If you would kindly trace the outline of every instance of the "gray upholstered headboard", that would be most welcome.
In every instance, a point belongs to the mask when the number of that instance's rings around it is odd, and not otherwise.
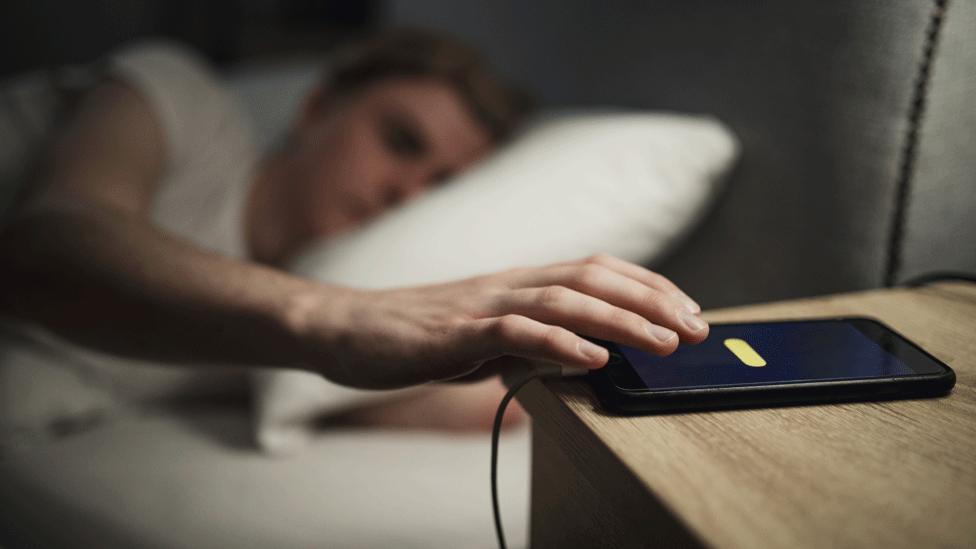
[[[595,2],[578,0],[498,1],[476,5],[445,0],[395,0],[388,4],[390,22],[422,24],[446,29],[467,38],[514,78],[536,89],[548,106],[611,105],[711,113],[731,125],[744,144],[742,161],[718,207],[678,252],[658,266],[708,307],[875,287],[882,283],[895,179],[915,74],[932,4],[924,1],[843,1],[727,2],[712,0]],[[934,269],[976,270],[976,140],[972,139],[976,122],[976,3],[958,1],[951,4],[937,55],[908,218],[902,278]]]

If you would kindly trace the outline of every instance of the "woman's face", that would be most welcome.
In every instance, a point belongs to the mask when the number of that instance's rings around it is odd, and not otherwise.
[[[294,145],[289,154],[289,180],[284,183],[302,240],[336,234],[361,223],[437,185],[483,156],[491,147],[490,135],[469,112],[461,97],[445,82],[432,78],[411,78],[404,77],[378,81],[347,97],[334,98],[322,90],[312,94],[295,126]]]

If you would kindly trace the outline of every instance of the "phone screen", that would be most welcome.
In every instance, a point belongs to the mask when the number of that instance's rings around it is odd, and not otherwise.
[[[672,390],[676,389],[789,383],[902,376],[924,373],[908,365],[915,362],[905,353],[908,343],[893,332],[880,325],[864,319],[754,323],[750,324],[720,324],[711,326],[709,337],[698,345],[682,345],[671,355],[660,357],[635,348],[621,345],[615,345],[648,389]]]

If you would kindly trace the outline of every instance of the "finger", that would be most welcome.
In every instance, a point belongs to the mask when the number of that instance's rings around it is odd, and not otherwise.
[[[691,312],[698,315],[701,311],[701,307],[692,299],[672,282],[664,276],[637,265],[607,254],[597,254],[584,259],[558,263],[542,267],[514,269],[507,274],[507,280],[510,288],[538,287],[554,284],[564,284],[567,272],[583,268],[587,265],[599,265],[632,279],[654,289],[661,291],[678,299]]]
[[[496,309],[493,314],[500,315],[509,313],[525,316],[543,323],[561,326],[574,332],[612,341],[639,348],[658,355],[670,354],[678,344],[678,337],[675,331],[650,321],[638,314],[626,309],[612,305],[600,299],[563,286],[558,285],[541,288],[529,288],[510,291],[498,297],[493,305]]]
[[[603,265],[649,286],[666,292],[677,297],[687,304],[692,312],[697,314],[701,312],[701,306],[696,302],[668,278],[660,274],[638,265],[608,254],[597,254],[587,259],[592,262]]]
[[[613,305],[633,311],[654,323],[677,332],[683,341],[696,344],[704,340],[708,334],[708,324],[686,306],[686,302],[672,293],[665,292],[642,283],[601,265],[589,264],[579,269],[574,275],[570,275],[564,283],[569,287],[607,302]]]
[[[548,325],[524,316],[513,314],[506,315],[480,319],[466,323],[465,334],[457,340],[462,344],[456,350],[459,356],[467,362],[488,361],[506,355],[592,369],[603,367],[609,358],[608,350],[596,345],[560,326]]]
[[[566,265],[550,268],[548,278],[552,279],[552,284],[561,285],[601,300],[615,306],[635,312],[654,324],[665,327],[678,333],[683,341],[695,344],[704,340],[708,333],[708,326],[701,318],[688,310],[682,301],[672,294],[653,288],[601,265],[589,264],[585,265]],[[510,312],[526,314],[518,309]],[[547,318],[538,318],[546,323]]]

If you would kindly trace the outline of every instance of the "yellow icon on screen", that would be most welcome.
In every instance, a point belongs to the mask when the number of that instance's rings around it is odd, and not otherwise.
[[[728,338],[723,341],[724,345],[741,361],[745,364],[751,367],[761,367],[766,366],[767,362],[744,340],[737,338]]]

